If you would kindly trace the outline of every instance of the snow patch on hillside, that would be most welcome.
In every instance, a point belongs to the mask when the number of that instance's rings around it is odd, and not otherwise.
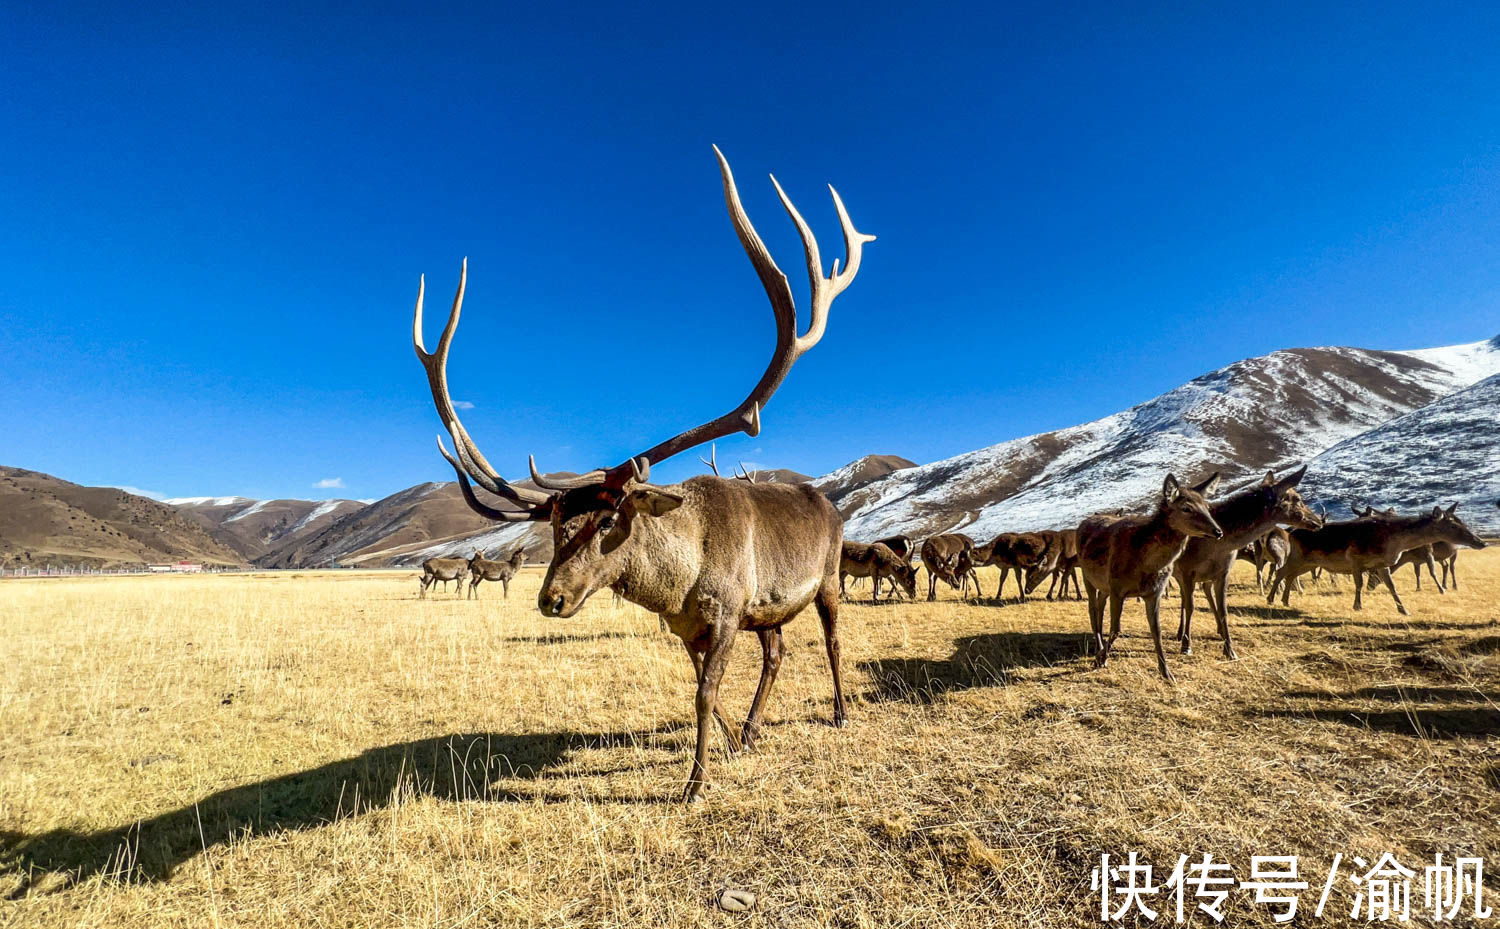
[[[298,532],[318,519],[338,509],[344,501],[334,500],[322,503],[308,513],[292,527],[291,532]]]
[[[255,503],[248,507],[235,513],[223,521],[226,523],[238,521],[262,511],[271,501],[263,500]]]
[[[200,496],[198,497],[189,497],[169,498],[161,501],[166,504],[176,506],[227,506],[239,504],[247,504],[253,502],[250,498],[235,496],[214,497]]]

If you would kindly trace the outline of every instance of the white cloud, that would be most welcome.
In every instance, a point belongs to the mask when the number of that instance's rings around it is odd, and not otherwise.
[[[341,477],[324,478],[311,485],[315,488],[322,489],[345,488],[345,485]]]
[[[128,485],[109,485],[131,494],[159,501],[166,499],[166,494],[159,491],[144,489]]]
[[[376,498],[357,498],[355,501],[367,505],[376,502]]]
[[[453,400],[452,404],[455,409],[462,410],[470,410],[475,408],[475,404],[472,402],[464,400]]]

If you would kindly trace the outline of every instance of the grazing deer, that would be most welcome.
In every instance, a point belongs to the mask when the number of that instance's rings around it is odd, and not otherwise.
[[[791,288],[744,212],[728,163],[715,147],[730,219],[769,299],[776,324],[776,346],[764,374],[741,403],[726,414],[685,431],[613,467],[563,479],[541,477],[532,458],[529,470],[538,490],[510,484],[490,465],[461,424],[447,388],[446,360],[460,313],[466,278],[466,261],[449,318],[435,352],[426,352],[421,337],[423,284],[419,288],[413,327],[414,345],[426,371],[434,404],[455,445],[456,459],[437,441],[470,508],[489,519],[508,522],[550,520],[555,552],[538,594],[539,610],[548,617],[572,618],[594,592],[605,587],[662,618],[684,644],[696,673],[697,742],[683,799],[699,800],[705,787],[711,727],[717,720],[732,753],[754,743],[782,655],[782,627],[812,603],[821,619],[833,684],[834,725],[845,725],[837,627],[842,519],[826,497],[807,485],[760,483],[701,475],[667,487],[648,483],[651,466],[704,443],[740,432],[758,436],[764,408],[796,362],[823,337],[831,304],[855,280],[869,236],[856,231],[836,191],[832,197],[843,231],[847,261],[825,278],[816,238],[773,177],[772,182],[802,241],[811,288],[810,324],[801,336]],[[743,628],[757,633],[764,656],[759,684],[740,736],[727,725],[717,697],[736,634]],[[628,393],[638,396],[649,371],[649,360],[624,369]],[[508,503],[503,509],[478,500],[470,480]],[[636,348],[648,344],[650,331],[633,332]]]
[[[484,559],[477,549],[468,563],[470,579],[469,597],[474,597],[476,588],[482,580],[502,583],[503,598],[508,598],[508,584],[525,564],[526,555],[523,549],[517,549],[507,561],[492,561]]]
[[[845,540],[842,544],[842,552],[839,570],[840,594],[844,594],[845,576],[872,578],[873,589],[872,600],[879,601],[880,581],[888,578],[893,597],[898,587],[906,591],[908,597],[914,598],[916,571],[911,564],[898,556],[886,545],[878,542],[869,544]]]
[[[1078,529],[1079,559],[1086,589],[1095,651],[1095,667],[1103,667],[1113,644],[1119,634],[1122,609],[1126,598],[1142,598],[1155,646],[1160,674],[1169,683],[1175,682],[1166,662],[1160,631],[1159,604],[1174,563],[1192,537],[1224,537],[1200,492],[1180,484],[1172,473],[1165,477],[1160,499],[1153,514],[1115,517],[1097,515],[1086,518]],[[1111,616],[1111,632],[1107,642],[1103,636],[1104,607],[1107,600]]]
[[[1068,595],[1068,586],[1070,578],[1078,599],[1084,599],[1078,576],[1078,549],[1077,530],[1043,530],[1038,533],[1047,543],[1040,562],[1027,570],[1025,581],[1025,592],[1029,595],[1038,587],[1042,579],[1051,578],[1046,596],[1047,600],[1051,601],[1060,578],[1063,585],[1058,599],[1066,599]]]
[[[1365,516],[1351,521],[1330,523],[1317,530],[1295,530],[1290,533],[1292,553],[1273,581],[1266,601],[1273,605],[1278,588],[1282,591],[1282,605],[1289,605],[1291,581],[1318,566],[1331,574],[1349,574],[1353,576],[1355,589],[1354,610],[1362,610],[1362,595],[1366,573],[1373,572],[1385,583],[1401,615],[1409,615],[1396,590],[1389,572],[1404,551],[1437,542],[1479,549],[1486,546],[1457,516],[1455,503],[1446,510],[1436,507],[1428,514],[1407,517]]]
[[[1000,568],[1000,579],[994,598],[996,602],[1002,600],[1005,583],[1011,572],[1015,573],[1020,601],[1025,602],[1027,594],[1023,571],[1033,569],[1042,562],[1047,550],[1047,540],[1041,533],[1001,533],[985,545],[974,549],[974,561],[977,566],[992,565]]]
[[[434,558],[425,560],[421,565],[423,574],[420,580],[419,599],[425,599],[429,587],[434,585],[439,581],[457,581],[455,592],[461,594],[463,582],[467,577],[469,569],[469,561],[461,558]]]
[[[1324,521],[1305,504],[1296,489],[1307,470],[1305,465],[1280,480],[1269,471],[1258,484],[1209,505],[1209,511],[1223,534],[1213,538],[1200,536],[1190,539],[1175,563],[1173,572],[1180,590],[1181,608],[1178,634],[1184,655],[1191,653],[1191,625],[1194,609],[1195,586],[1202,586],[1222,641],[1225,659],[1236,660],[1227,619],[1227,596],[1228,577],[1237,553],[1248,543],[1259,542],[1266,532],[1282,522],[1299,528],[1318,529]],[[1206,498],[1211,496],[1220,479],[1217,473],[1192,489]]]
[[[960,581],[972,574],[972,553],[975,546],[971,538],[958,532],[933,536],[924,541],[921,547],[921,560],[929,575],[929,601],[936,601],[936,583],[939,578],[955,589],[960,589]],[[960,555],[967,555],[960,563]]]

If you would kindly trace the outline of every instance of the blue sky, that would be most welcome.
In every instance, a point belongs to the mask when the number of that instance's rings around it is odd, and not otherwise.
[[[1480,340],[1500,331],[1500,6],[977,5],[662,5],[364,6],[326,14],[274,3],[243,11],[21,3],[0,11],[0,463],[170,494],[372,498],[451,474],[431,446],[438,424],[408,338],[418,274],[427,273],[433,340],[465,255],[471,286],[449,375],[471,432],[501,470],[521,475],[529,451],[549,470],[605,466],[736,404],[763,368],[774,337],[768,305],[726,219],[710,142],[730,157],[749,211],[806,306],[799,245],[765,177],[773,171],[820,235],[826,263],[842,251],[824,182],[836,184],[861,230],[877,235],[858,280],[834,306],[828,335],[802,360],[766,411],[762,436],[721,442],[718,455],[819,474],[872,451],[926,461],[1111,413],[1236,359],[1296,344],[1410,348]],[[691,453],[657,470],[667,480],[703,470]]]

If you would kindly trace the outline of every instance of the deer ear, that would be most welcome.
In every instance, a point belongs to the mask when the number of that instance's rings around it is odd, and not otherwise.
[[[1208,478],[1199,484],[1193,487],[1194,491],[1205,497],[1212,496],[1216,489],[1221,479],[1221,472],[1216,471]]]
[[[1434,506],[1431,515],[1434,517],[1440,517],[1443,511],[1440,506]]]
[[[638,489],[631,492],[626,499],[626,503],[634,512],[644,515],[661,516],[681,506],[684,500],[683,496],[656,489]]]
[[[1297,486],[1304,477],[1307,470],[1307,465],[1304,465],[1280,481],[1276,483],[1278,490],[1282,492]]]
[[[1162,491],[1163,500],[1170,503],[1178,497],[1181,489],[1177,480],[1173,474],[1169,473],[1164,480]]]
[[[1274,472],[1268,471],[1261,482],[1261,487],[1270,487],[1276,484],[1276,480]]]
[[[1446,510],[1446,515],[1451,518],[1456,515],[1456,511],[1457,503],[1455,502]]]

